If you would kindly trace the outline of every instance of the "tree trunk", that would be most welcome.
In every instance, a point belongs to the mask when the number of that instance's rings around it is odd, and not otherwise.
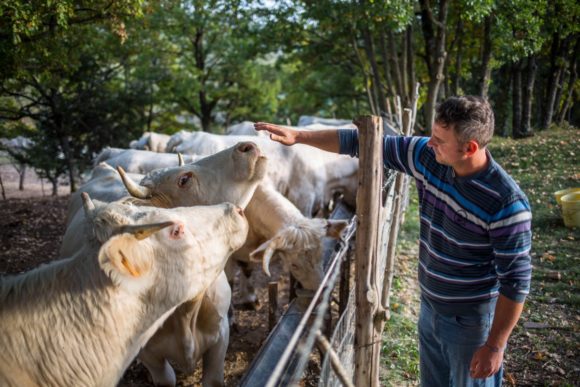
[[[53,196],[57,196],[58,194],[58,177],[54,177],[56,178],[48,178],[52,185],[52,191],[51,195]]]
[[[69,180],[70,182],[70,192],[73,193],[76,191],[76,185],[74,171],[74,163],[72,153],[69,144],[67,136],[61,136],[60,142],[66,162]],[[58,179],[58,175],[57,177],[56,179]]]
[[[22,191],[24,190],[24,183],[26,171],[26,166],[25,164],[21,164],[19,170],[19,190]]]
[[[531,124],[532,109],[534,90],[534,85],[537,68],[536,60],[534,55],[528,56],[528,62],[526,70],[526,86],[524,90],[522,106],[523,107],[522,118],[522,136],[529,136],[533,135],[533,130]]]
[[[432,67],[433,57],[435,50],[435,35],[433,23],[432,21],[433,17],[431,8],[428,0],[420,0],[421,16],[421,23],[425,46],[425,60],[427,68],[427,72],[430,74],[432,73]]]
[[[434,47],[434,51],[427,56],[432,58],[430,69],[430,79],[428,87],[427,98],[424,109],[426,126],[430,132],[434,118],[435,108],[440,85],[443,80],[443,69],[446,56],[445,48],[446,24],[448,9],[448,0],[440,0],[439,5],[436,36],[425,36],[425,41],[430,41],[434,44],[427,44],[428,47]],[[432,30],[433,23],[431,10],[427,0],[421,0],[422,14],[422,23],[432,26],[428,28],[424,27],[424,31]]]
[[[556,84],[556,94],[554,100],[552,122],[554,119],[558,120],[557,113],[561,110],[561,105],[560,103],[564,89],[566,76],[571,74],[569,69],[572,65],[572,61],[568,60],[568,54],[570,43],[571,43],[572,35],[569,35],[564,41],[562,45],[562,49],[559,56],[560,72],[559,77]]]
[[[414,35],[412,22],[408,27],[405,33],[407,49],[406,51],[408,56],[407,61],[407,83],[409,92],[405,101],[405,106],[411,106],[414,97],[414,93],[416,82],[416,77],[414,63],[414,52],[413,39]]]
[[[523,137],[522,132],[522,96],[521,67],[521,61],[516,61],[512,66],[512,78],[513,82],[512,97],[512,134],[513,138],[519,138]]]
[[[205,53],[203,45],[204,30],[201,28],[197,30],[192,42],[194,47],[195,65],[196,67],[202,75],[200,81],[200,89],[198,93],[199,105],[199,109],[198,116],[201,122],[203,132],[211,132],[212,112],[216,102],[208,100],[206,85],[207,75],[207,70],[205,67]]]
[[[463,36],[464,32],[463,27],[464,26],[463,21],[459,15],[459,19],[456,28],[456,32],[457,46],[456,53],[455,68],[450,90],[451,95],[457,96],[459,92],[459,87],[461,76],[462,63],[463,55]]]
[[[0,173],[0,184],[1,192],[3,200],[6,200],[5,187],[4,189],[3,181]]]
[[[379,34],[379,40],[381,48],[381,55],[383,63],[383,70],[386,82],[387,94],[388,97],[393,97],[397,95],[394,84],[392,79],[391,74],[390,64],[391,60],[388,55],[387,43],[385,37],[385,33],[384,31]]]
[[[391,57],[393,61],[391,67],[394,72],[393,76],[395,80],[396,88],[397,95],[404,98],[404,89],[403,82],[401,74],[398,53],[396,47],[395,40],[395,36],[390,29],[388,32],[388,41],[389,49],[391,53]]]
[[[363,37],[365,44],[365,51],[371,67],[373,83],[374,94],[375,98],[375,104],[379,110],[379,114],[381,110],[386,110],[386,102],[385,95],[383,91],[383,85],[380,76],[379,69],[377,64],[373,40],[372,39],[371,33],[368,27],[364,27],[363,30]]]
[[[488,15],[484,20],[484,31],[483,44],[482,61],[480,75],[479,91],[479,95],[484,98],[487,98],[488,94],[491,75],[491,67],[490,65],[492,53],[492,41],[491,36],[492,16]]]
[[[557,63],[558,55],[560,48],[560,37],[558,33],[553,34],[550,56],[551,65],[547,81],[546,91],[547,90],[545,102],[544,104],[545,108],[544,115],[541,127],[545,130],[551,125],[554,108],[555,99],[561,71],[561,66]]]
[[[536,101],[534,109],[535,109],[534,118],[535,127],[540,128],[543,121],[544,107],[544,91],[543,87],[545,83],[540,81],[535,84],[535,95],[536,93],[535,101]],[[542,75],[540,75],[540,79],[542,79]]]
[[[506,64],[499,69],[497,76],[495,79],[498,84],[498,90],[502,90],[495,99],[496,105],[495,103],[496,122],[497,134],[503,137],[508,137],[510,132],[511,124],[511,112],[512,114],[511,99],[512,78],[511,76],[512,70],[511,66]]]
[[[450,72],[450,63],[451,55],[447,55],[444,62],[443,73],[443,77],[444,81],[442,82],[442,86],[440,89],[440,98],[444,99],[451,95],[451,87],[450,80],[451,78],[449,74]],[[454,43],[453,41],[449,48],[449,52],[452,52]]]
[[[570,70],[570,74],[568,82],[568,89],[563,102],[561,110],[558,114],[558,118],[557,120],[559,125],[562,125],[565,119],[566,113],[570,107],[575,84],[577,79],[578,73],[578,62],[580,47],[580,39],[577,39],[575,47],[572,56],[570,60],[571,64]]]
[[[372,115],[378,115],[378,110],[376,105],[375,107],[374,99],[371,91],[368,86],[369,82],[367,72],[365,68],[365,64],[361,55],[359,51],[359,47],[355,36],[353,36],[353,47],[361,69],[364,80],[365,88],[367,95],[369,105]]]
[[[407,53],[408,48],[407,43],[405,31],[398,34],[400,37],[401,56],[400,67],[402,86],[403,94],[401,94],[402,103],[404,107],[409,105],[405,104],[408,98],[412,91],[407,89],[408,84],[407,83],[407,69],[408,51]]]

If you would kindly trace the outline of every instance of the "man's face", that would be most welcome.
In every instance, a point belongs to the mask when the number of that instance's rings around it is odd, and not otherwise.
[[[449,166],[453,166],[466,159],[466,145],[459,142],[452,127],[445,127],[435,121],[432,127],[432,134],[427,145],[434,150],[437,162]]]

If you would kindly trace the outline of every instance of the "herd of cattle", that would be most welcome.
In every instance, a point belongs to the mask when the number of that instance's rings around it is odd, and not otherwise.
[[[357,186],[358,160],[298,145],[285,147],[254,131],[252,123],[242,123],[232,128],[227,135],[183,131],[171,136],[147,133],[130,147],[148,150],[107,148],[98,155],[90,178],[70,199],[67,215],[67,227],[59,254],[61,259],[19,275],[0,278],[0,379],[1,386],[116,385],[135,356],[145,365],[156,385],[176,385],[174,366],[187,373],[193,372],[199,360],[203,360],[202,385],[207,386],[223,385],[225,356],[229,341],[233,281],[238,270],[239,303],[255,303],[256,298],[250,278],[252,263],[259,263],[267,275],[272,258],[277,258],[306,290],[317,290],[323,275],[321,256],[324,237],[338,238],[348,222],[324,219],[324,210],[334,195],[340,193],[346,203],[354,206]],[[301,129],[329,127],[315,124]]]

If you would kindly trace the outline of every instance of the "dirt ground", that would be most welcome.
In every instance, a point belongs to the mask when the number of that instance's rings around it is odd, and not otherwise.
[[[0,172],[7,200],[0,199],[0,275],[20,273],[56,259],[65,228],[66,211],[69,195],[67,186],[59,187],[59,196],[49,196],[51,187],[46,183],[42,186],[32,171],[27,173],[23,191],[18,191],[18,174],[11,166],[1,165]],[[268,278],[258,270],[254,270],[253,281],[257,283],[258,296],[261,302],[256,311],[236,310],[235,315],[238,329],[231,333],[225,368],[226,378],[226,386],[236,386],[269,333],[268,326],[267,282],[279,280],[278,317],[282,314],[288,299],[288,279],[282,273],[280,265],[274,262],[272,266],[272,278]],[[118,386],[152,386],[148,373],[143,365],[133,362]],[[178,386],[200,386],[200,370],[192,376],[178,374]],[[315,380],[310,376],[304,385],[314,385]]]

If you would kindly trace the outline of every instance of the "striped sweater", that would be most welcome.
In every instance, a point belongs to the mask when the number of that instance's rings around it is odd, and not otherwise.
[[[420,206],[420,226],[419,281],[423,299],[430,303],[438,312],[447,315],[473,315],[493,312],[499,293],[516,302],[523,302],[529,291],[531,276],[531,210],[526,196],[510,176],[492,159],[491,154],[487,152],[489,162],[487,169],[468,177],[455,176],[453,168],[437,163],[433,150],[427,146],[428,138],[416,137],[384,136],[383,155],[385,166],[405,173],[414,177],[418,191]],[[340,153],[358,157],[358,134],[356,130],[339,130]]]

